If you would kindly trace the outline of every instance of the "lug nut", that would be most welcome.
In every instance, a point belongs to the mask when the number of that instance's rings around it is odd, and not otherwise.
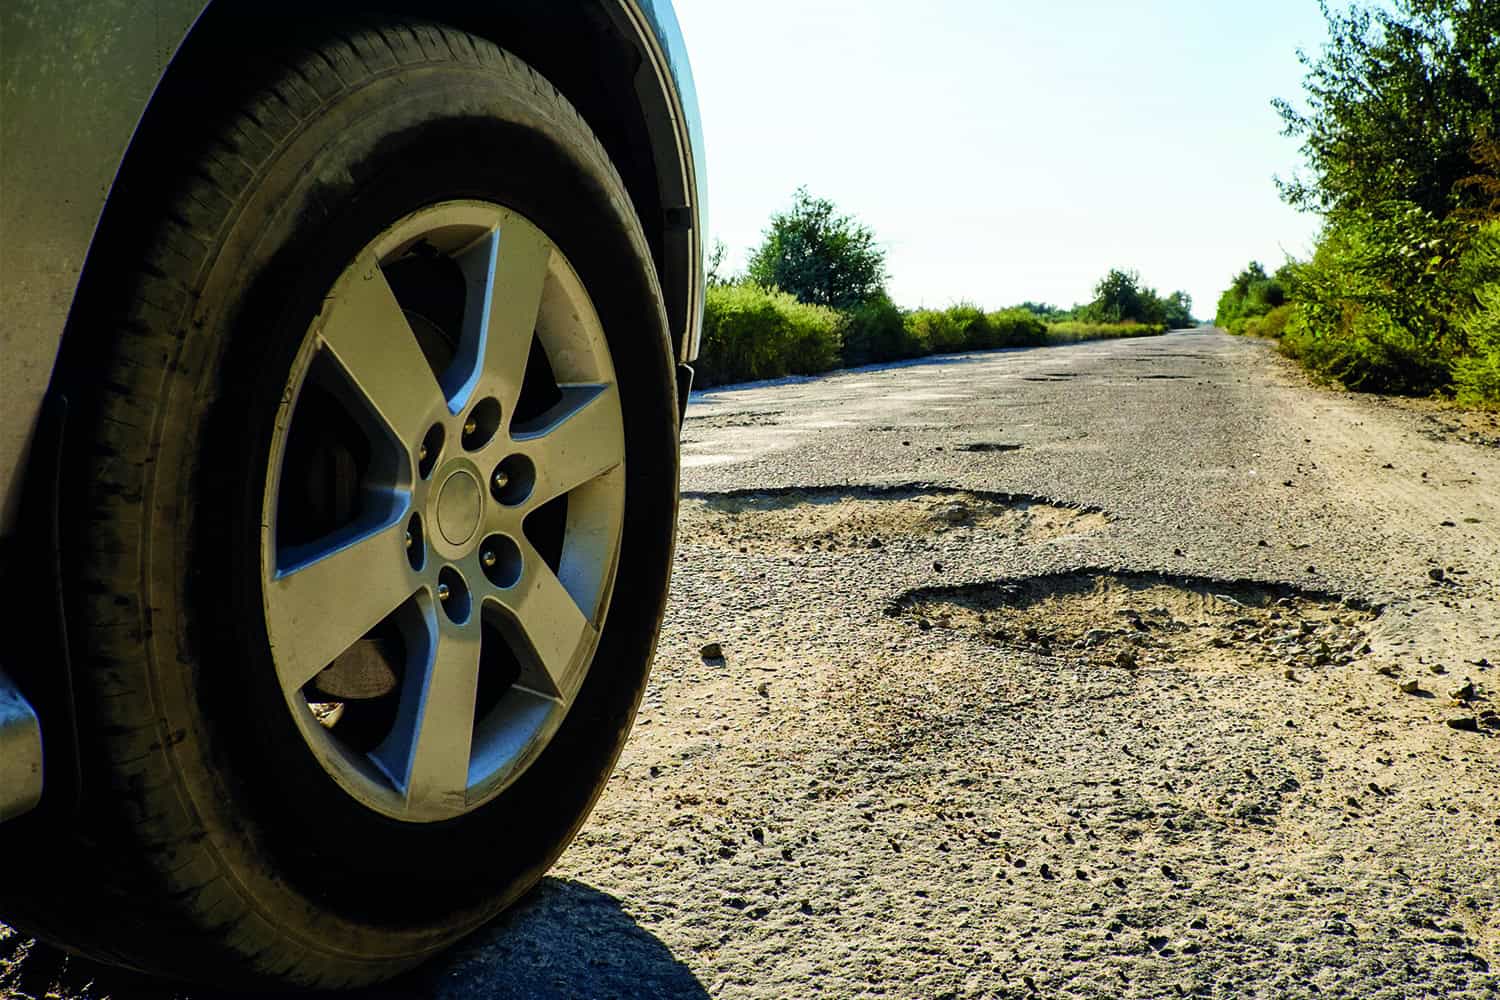
[[[425,462],[428,454],[428,448],[424,443],[419,449],[418,456],[419,462]]]
[[[495,490],[504,490],[509,486],[510,478],[508,474],[502,470],[497,470],[494,475],[493,482]]]
[[[448,584],[444,583],[440,583],[437,589],[437,593],[440,601],[447,602],[451,596],[451,590]]]
[[[492,569],[498,564],[498,556],[491,550],[485,550],[481,555],[481,559],[483,566],[487,569]]]
[[[411,533],[408,529],[405,534],[405,548],[409,551],[413,545],[413,538]]]
[[[478,430],[478,426],[477,421],[470,419],[464,425],[463,432],[465,436],[472,436],[476,434]]]

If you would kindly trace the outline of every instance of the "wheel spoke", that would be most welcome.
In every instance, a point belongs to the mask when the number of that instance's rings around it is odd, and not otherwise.
[[[353,528],[320,543],[281,555],[279,568],[265,587],[266,619],[274,657],[284,689],[297,691],[416,592],[406,569],[405,530],[400,520],[405,507],[404,498],[391,504],[396,515],[374,530]]]
[[[525,648],[519,650],[523,671],[520,684],[541,696],[566,699],[571,697],[576,657],[581,646],[592,643],[595,630],[557,576],[529,543],[522,542],[523,573],[519,583],[500,597],[522,639]]]
[[[467,316],[473,317],[471,329],[465,331],[460,354],[443,386],[453,413],[462,412],[482,379],[500,401],[504,420],[509,421],[521,391],[553,249],[546,237],[533,227],[518,220],[508,220],[459,260],[470,288]]]
[[[418,691],[414,685],[404,697],[402,716],[381,758],[402,782],[408,809],[426,815],[458,815],[464,811],[471,756],[473,727],[476,709],[481,645],[478,629],[437,629]]]
[[[375,257],[366,255],[337,283],[317,322],[318,335],[354,384],[399,441],[409,447],[420,440],[443,401],[439,387],[400,306]]]
[[[614,385],[564,386],[562,400],[544,415],[517,432],[515,439],[532,460],[536,470],[536,484],[526,506],[534,508],[599,477],[619,466],[623,460],[624,440],[618,392]]]

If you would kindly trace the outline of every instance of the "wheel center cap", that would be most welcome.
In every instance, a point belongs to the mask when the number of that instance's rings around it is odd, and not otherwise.
[[[462,545],[472,539],[479,527],[482,511],[482,492],[477,477],[467,470],[460,469],[450,474],[443,482],[439,489],[436,510],[437,527],[443,538],[451,545]]]

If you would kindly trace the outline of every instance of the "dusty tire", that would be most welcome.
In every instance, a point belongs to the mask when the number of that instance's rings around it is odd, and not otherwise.
[[[66,824],[26,833],[27,868],[0,889],[2,917],[87,956],[169,976],[228,985],[339,987],[375,982],[417,964],[491,918],[538,881],[580,827],[621,751],[647,677],[669,578],[676,501],[677,433],[671,346],[646,239],[607,155],[571,107],[537,73],[487,42],[441,26],[392,21],[311,37],[249,96],[221,110],[212,140],[171,171],[172,198],[143,212],[157,224],[94,263],[116,269],[71,334],[66,382],[71,399],[61,517],[63,584],[77,691],[83,809]],[[400,217],[436,203],[477,199],[521,213],[566,254],[597,310],[617,378],[624,434],[624,505],[616,588],[582,687],[540,756],[483,806],[441,822],[401,822],[346,795],[300,737],[270,659],[258,544],[274,430],[290,372],[323,299],[361,249]]]

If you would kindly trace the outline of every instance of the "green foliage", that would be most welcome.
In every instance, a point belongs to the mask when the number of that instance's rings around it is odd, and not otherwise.
[[[1471,401],[1496,398],[1496,308],[1500,306],[1500,253],[1488,221],[1500,215],[1500,145],[1492,139],[1500,119],[1500,4],[1458,0],[1392,0],[1335,11],[1324,5],[1331,39],[1319,55],[1305,57],[1307,110],[1276,102],[1289,135],[1302,139],[1309,175],[1280,185],[1284,198],[1295,207],[1323,212],[1326,225],[1312,259],[1268,278],[1257,265],[1239,276],[1220,302],[1219,323],[1234,331],[1275,336],[1279,328],[1283,350],[1351,388],[1396,393],[1458,392]],[[1272,291],[1285,295],[1294,307],[1282,313]]]
[[[987,313],[975,305],[963,303],[941,310],[900,311],[884,294],[843,312],[801,303],[788,294],[747,283],[710,286],[707,293],[702,349],[696,367],[699,387],[799,374],[813,374],[835,368],[909,359],[935,354],[1070,343],[1090,339],[1159,335],[1166,330],[1163,325],[1068,322],[1049,324],[1027,309],[1015,308]]]
[[[1106,324],[1078,321],[1067,321],[1052,324],[1048,327],[1046,336],[1049,343],[1070,343],[1091,340],[1158,336],[1164,334],[1168,328],[1163,324],[1130,323]]]
[[[966,349],[965,330],[958,317],[951,315],[950,310],[920,309],[908,314],[906,324],[908,332],[913,342],[921,346],[922,354],[937,354],[957,352]]]
[[[1312,176],[1280,184],[1290,204],[1335,216],[1346,213],[1362,214],[1375,204],[1406,202],[1442,219],[1458,204],[1457,182],[1475,173],[1471,152],[1476,140],[1495,132],[1500,101],[1500,66],[1494,39],[1500,36],[1500,4],[1470,0],[1392,0],[1378,5],[1362,4],[1342,13],[1323,6],[1331,38],[1319,55],[1303,55],[1307,109],[1299,110],[1287,101],[1275,101],[1289,137],[1300,138]]]
[[[830,370],[838,364],[841,354],[840,319],[835,310],[801,303],[789,294],[744,283],[709,287],[707,292],[702,347],[696,367],[698,383],[703,386],[778,377],[790,374],[809,374]]]
[[[1453,368],[1453,377],[1459,401],[1471,404],[1500,404],[1500,222],[1490,222],[1479,231],[1459,267],[1462,281],[1474,288],[1473,305],[1457,320],[1467,342],[1467,350],[1456,359]]]
[[[1219,300],[1215,321],[1217,325],[1235,334],[1245,333],[1247,324],[1252,320],[1266,315],[1286,304],[1292,279],[1290,265],[1285,265],[1274,276],[1268,275],[1261,263],[1252,261],[1235,279]]]
[[[747,264],[747,278],[757,285],[782,289],[806,303],[846,310],[882,295],[886,275],[885,254],[869,228],[849,216],[839,214],[832,201],[813,198],[804,187],[795,193],[792,209],[774,216],[761,244]]]
[[[703,336],[696,382],[704,386],[826,371],[838,365],[855,366],[914,358],[933,354],[1037,346],[1105,337],[1156,335],[1165,331],[1167,324],[1192,326],[1192,297],[1179,291],[1163,301],[1132,272],[1114,271],[1099,285],[1099,303],[1066,311],[1033,302],[991,313],[972,303],[958,303],[946,309],[900,310],[884,291],[885,261],[869,229],[837,212],[833,204],[798,189],[792,209],[774,217],[743,278],[732,278],[725,272],[725,247],[717,241],[709,253]],[[1092,310],[1091,322],[1076,322],[1080,313]]]
[[[922,347],[924,353],[948,353],[1009,347],[1038,346],[1047,343],[1047,324],[1031,312],[1018,308],[989,313],[972,304],[961,303],[944,310],[918,310],[908,314],[906,324],[911,342]]]
[[[1113,269],[1095,286],[1095,298],[1086,310],[1083,319],[1101,323],[1142,322],[1156,322],[1161,319],[1159,305],[1154,292],[1143,287],[1138,272]]]
[[[843,364],[851,367],[887,361],[914,358],[924,353],[922,346],[908,331],[905,314],[883,293],[840,314],[840,330],[843,349]]]
[[[1087,322],[1107,324],[1128,323],[1180,328],[1196,325],[1192,315],[1192,297],[1185,292],[1175,292],[1163,300],[1155,290],[1142,284],[1140,276],[1136,271],[1113,269],[1095,286],[1095,300],[1066,318]]]
[[[1279,340],[1283,337],[1296,308],[1293,304],[1283,304],[1272,309],[1264,315],[1254,316],[1244,320],[1239,331],[1247,336]]]
[[[1285,350],[1352,389],[1390,393],[1425,394],[1444,388],[1451,382],[1451,367],[1466,348],[1466,339],[1454,320],[1455,305],[1473,302],[1472,269],[1461,266],[1473,233],[1467,225],[1436,219],[1414,203],[1388,204],[1360,219],[1348,214],[1327,226],[1312,260],[1295,268],[1297,310],[1282,339]]]
[[[1049,342],[1047,324],[1033,312],[1023,307],[1017,307],[988,314],[987,319],[995,347],[1015,347],[1040,346]]]
[[[1027,301],[1013,308],[1025,311],[1044,320],[1051,321],[1060,321],[1069,317],[1071,312],[1049,304]]]
[[[1478,307],[1464,318],[1463,325],[1473,351],[1455,361],[1453,374],[1459,402],[1470,404],[1500,404],[1500,284],[1491,284],[1483,287],[1478,294]]]
[[[1182,291],[1175,291],[1163,303],[1163,320],[1168,329],[1183,329],[1192,327],[1196,325],[1196,321],[1192,313],[1193,303],[1191,295]]]
[[[716,239],[706,255],[705,263],[706,267],[706,284],[711,287],[727,285],[733,283],[733,279],[727,270],[726,264],[727,248],[723,241]]]

